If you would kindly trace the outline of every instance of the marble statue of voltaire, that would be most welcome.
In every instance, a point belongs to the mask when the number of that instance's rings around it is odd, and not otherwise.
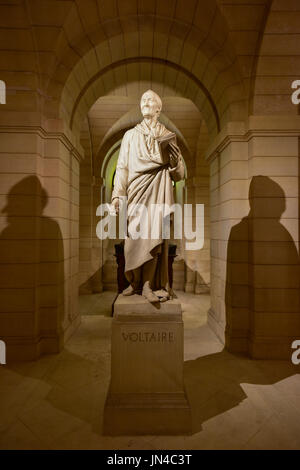
[[[184,167],[180,150],[175,141],[170,140],[167,146],[168,160],[162,158],[161,148],[159,144],[161,140],[168,140],[172,133],[168,130],[158,120],[162,106],[162,102],[159,96],[150,89],[143,94],[140,105],[144,120],[125,133],[122,141],[116,170],[115,183],[112,195],[112,202],[113,210],[118,213],[120,206],[120,198],[127,195],[128,213],[128,224],[130,220],[130,208],[137,204],[142,204],[148,208],[152,205],[163,204],[169,208],[173,203],[173,189],[172,180],[178,181],[184,178]],[[158,239],[149,237],[136,239],[129,237],[125,239],[125,275],[130,283],[129,287],[123,291],[123,295],[129,295],[140,293],[151,303],[168,300],[171,292],[168,280],[168,241],[163,237],[161,224],[160,223]],[[151,224],[159,224],[159,221],[152,218]]]

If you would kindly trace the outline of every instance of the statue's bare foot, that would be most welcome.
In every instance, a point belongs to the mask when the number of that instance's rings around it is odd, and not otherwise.
[[[123,290],[122,295],[127,296],[134,295],[135,293],[135,289],[130,285],[125,289]]]
[[[156,296],[150,287],[149,283],[147,282],[146,282],[143,287],[142,294],[150,303],[156,303],[160,301],[158,297]]]
[[[155,291],[155,295],[158,297],[160,302],[164,302],[170,299],[170,296],[168,292],[164,289],[160,289],[160,290]]]
[[[145,293],[141,294],[151,303],[156,303],[160,301],[158,297],[153,293],[153,291]]]

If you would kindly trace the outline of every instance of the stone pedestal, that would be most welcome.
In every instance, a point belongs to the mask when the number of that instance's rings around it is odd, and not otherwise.
[[[126,297],[119,295],[114,305],[114,317],[112,325],[112,352],[111,381],[104,412],[104,434],[113,435],[126,435],[149,434],[159,435],[178,434],[188,434],[191,429],[191,423],[190,410],[184,390],[183,379],[183,325],[180,301],[176,300],[161,303],[156,306],[149,303],[141,296],[137,295]]]

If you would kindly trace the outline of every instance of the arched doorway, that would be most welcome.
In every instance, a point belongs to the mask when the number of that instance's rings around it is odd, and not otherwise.
[[[296,35],[296,29],[290,20],[296,7],[287,4],[284,15],[280,9],[281,1],[263,0],[254,6],[243,0],[234,5],[216,1],[204,2],[187,1],[142,3],[104,2],[78,0],[67,2],[54,2],[48,18],[44,2],[32,2],[27,10],[22,3],[1,6],[6,16],[13,18],[11,32],[4,32],[12,35],[16,17],[24,32],[32,28],[32,36],[24,38],[24,44],[10,51],[5,73],[10,79],[6,105],[1,105],[3,155],[10,154],[9,165],[3,158],[3,205],[11,195],[11,191],[24,175],[35,174],[47,193],[48,203],[41,217],[40,202],[28,208],[26,215],[16,214],[21,227],[18,240],[8,239],[9,244],[14,243],[11,257],[4,258],[3,269],[15,274],[3,277],[3,333],[9,344],[7,353],[18,356],[22,347],[27,351],[24,357],[38,357],[40,353],[58,350],[79,324],[77,301],[78,282],[84,281],[79,263],[79,253],[94,254],[87,260],[81,259],[81,266],[89,270],[91,261],[98,260],[89,274],[95,273],[101,264],[98,245],[90,229],[95,208],[86,202],[99,192],[102,182],[97,167],[91,168],[81,137],[82,124],[91,107],[99,97],[137,100],[143,90],[152,87],[164,98],[189,99],[202,115],[205,125],[200,128],[208,142],[199,144],[198,151],[209,159],[211,190],[211,220],[210,235],[212,302],[210,324],[223,340],[226,322],[225,298],[227,246],[231,228],[239,223],[249,209],[249,188],[251,178],[263,174],[281,179],[287,201],[283,222],[296,243],[299,229],[298,196],[298,115],[285,88],[290,76],[297,77],[297,62],[290,36],[286,33],[280,55],[277,46],[279,17]],[[281,333],[282,318],[289,318],[281,348],[288,355],[293,331],[298,328],[296,307],[298,287],[293,286],[293,303],[285,302],[279,314],[266,286],[266,309],[261,313],[258,301],[239,314],[242,306],[233,307],[235,326],[228,331],[238,349],[251,354],[265,354],[264,344],[274,343],[274,352]],[[196,169],[198,158],[190,166],[193,176],[187,183],[192,200],[206,198],[204,183]],[[58,225],[64,253],[60,256],[43,225],[44,218],[53,219]],[[243,279],[247,293],[254,287],[259,300],[259,272],[264,269],[256,261]],[[21,262],[15,263],[14,253],[22,252],[22,244],[30,232],[35,242],[37,250],[31,250],[29,258],[20,255]],[[27,195],[40,201],[42,192],[37,182]],[[86,186],[79,205],[79,169],[81,165],[80,179]],[[79,209],[85,220],[80,237],[78,231]],[[269,94],[269,70],[276,79]],[[26,323],[26,329],[13,330],[19,320]],[[195,280],[192,275],[186,288],[195,289]],[[274,326],[271,341],[268,331],[269,320]],[[275,277],[270,288],[275,293],[278,288]],[[26,232],[22,217],[33,230]],[[18,303],[25,294],[25,308]],[[283,69],[288,71],[288,76],[279,76]],[[190,256],[191,270],[195,267],[194,259]],[[82,234],[87,236],[77,248]],[[243,27],[239,26],[240,17],[244,20]]]

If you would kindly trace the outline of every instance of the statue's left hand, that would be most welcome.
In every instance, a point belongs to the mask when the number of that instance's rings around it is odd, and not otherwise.
[[[171,168],[173,168],[177,166],[179,158],[181,155],[181,153],[179,147],[174,143],[170,143],[170,147],[171,149],[169,154],[170,158],[170,164]]]
[[[119,202],[119,198],[115,197],[117,198],[114,198],[111,204],[111,215],[117,215],[119,212],[119,208],[120,204]]]

